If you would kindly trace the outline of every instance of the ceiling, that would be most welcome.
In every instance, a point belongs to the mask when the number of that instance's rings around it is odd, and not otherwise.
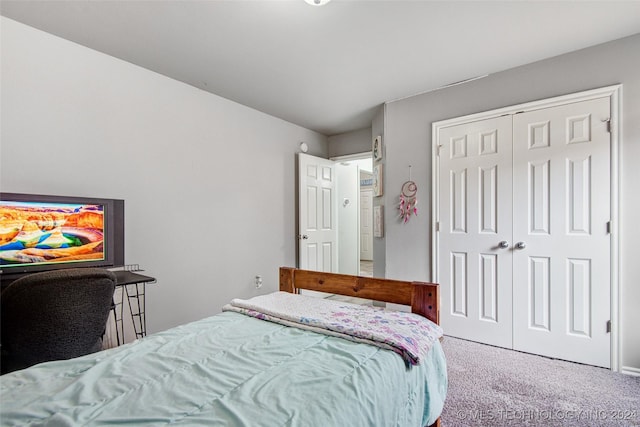
[[[300,0],[211,0],[207,1],[81,0],[12,1],[2,0],[0,10],[2,15],[151,70],[326,135],[332,135],[369,127],[376,108],[385,102],[432,90],[456,82],[496,72],[640,32],[640,1],[416,1],[336,0],[317,8]]]

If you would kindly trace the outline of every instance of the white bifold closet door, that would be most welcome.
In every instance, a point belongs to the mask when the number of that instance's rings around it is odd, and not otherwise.
[[[440,129],[439,138],[439,280],[443,287],[441,319],[446,334],[537,354],[606,367],[610,367],[610,338],[606,328],[610,317],[610,236],[608,230],[610,215],[610,137],[605,120],[609,118],[610,98],[602,98],[489,119]]]

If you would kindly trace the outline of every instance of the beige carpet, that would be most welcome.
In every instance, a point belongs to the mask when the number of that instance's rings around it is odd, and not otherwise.
[[[448,363],[449,389],[442,417],[442,427],[463,426],[610,426],[640,426],[640,378],[611,372],[605,369],[556,360],[480,344],[445,336],[443,344]]]

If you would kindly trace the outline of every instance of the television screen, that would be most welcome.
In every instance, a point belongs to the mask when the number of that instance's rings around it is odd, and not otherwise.
[[[124,241],[124,200],[52,196],[43,196],[8,193],[0,193],[0,271],[1,275],[33,272],[53,269],[86,266],[107,266],[120,265],[123,261]]]
[[[71,263],[87,260],[105,260],[104,233],[104,206],[96,204],[68,204],[60,203],[0,201],[0,265],[36,265],[46,263]]]

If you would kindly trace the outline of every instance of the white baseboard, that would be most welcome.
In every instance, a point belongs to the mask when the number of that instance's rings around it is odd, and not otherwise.
[[[625,366],[623,366],[620,371],[621,373],[634,376],[640,376],[640,368],[631,367]]]

